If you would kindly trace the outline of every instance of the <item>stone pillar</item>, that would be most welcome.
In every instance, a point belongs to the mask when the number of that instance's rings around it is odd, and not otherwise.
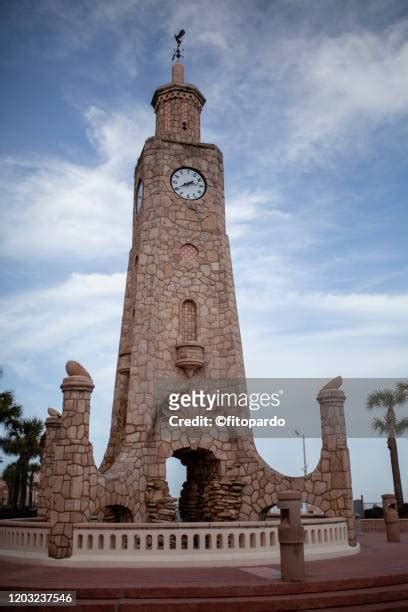
[[[397,510],[397,503],[396,498],[394,494],[382,494],[383,506],[383,512],[386,529],[387,542],[400,542],[400,527],[399,518]]]
[[[49,415],[45,423],[46,430],[40,476],[38,500],[38,517],[44,520],[48,520],[50,512],[50,503],[52,491],[52,477],[54,472],[55,458],[55,448],[62,424],[61,414],[52,408],[48,408]]]
[[[89,426],[90,398],[94,386],[91,378],[87,371],[78,363],[70,361],[66,367],[68,377],[64,378],[61,387],[63,394],[63,408],[61,429],[55,448],[55,468],[52,480],[52,493],[50,517],[49,556],[56,558],[63,558],[70,557],[72,553],[74,523],[86,521],[93,510],[97,483],[97,472],[93,458],[92,446],[89,441]]]
[[[298,491],[287,491],[278,493],[278,503],[281,513],[281,521],[278,530],[278,534],[280,545],[281,579],[285,581],[304,581],[304,529],[301,523],[300,511],[301,507],[301,493]]]
[[[347,521],[349,544],[356,545],[350,463],[344,412],[344,405],[346,397],[343,391],[340,387],[343,380],[339,377],[329,383],[319,392],[317,399],[320,405],[322,436],[321,468],[323,481],[326,483],[327,493],[324,497],[325,501],[329,504],[328,515],[345,517]]]

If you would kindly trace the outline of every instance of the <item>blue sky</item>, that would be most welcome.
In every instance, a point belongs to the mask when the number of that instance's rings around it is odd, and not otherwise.
[[[184,27],[186,79],[196,84],[208,99],[202,115],[202,141],[217,143],[224,152],[227,213],[247,374],[251,377],[408,377],[408,260],[407,256],[408,96],[408,6],[404,0],[212,1],[60,0],[3,0],[0,9],[0,60],[2,95],[0,246],[1,269],[0,354],[5,386],[13,389],[28,413],[44,417],[48,406],[61,406],[59,386],[67,358],[79,360],[91,371],[96,385],[92,405],[92,440],[97,461],[101,460],[109,431],[112,393],[131,223],[133,169],[145,139],[154,134],[154,114],[149,104],[155,87],[169,81],[174,32]],[[385,441],[351,440],[350,444],[355,497],[363,493],[370,501],[392,487]],[[302,458],[298,439],[261,446],[266,459],[286,473],[300,473]],[[400,440],[401,465],[408,464],[408,442]],[[318,459],[318,442],[310,441],[310,465]],[[407,472],[403,482],[408,499]]]

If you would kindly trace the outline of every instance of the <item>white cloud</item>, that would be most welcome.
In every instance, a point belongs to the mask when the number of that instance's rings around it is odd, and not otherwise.
[[[71,358],[84,362],[91,371],[105,366],[104,361],[114,361],[120,325],[120,316],[124,285],[124,275],[115,274],[111,276],[99,275],[73,275],[67,281],[52,289],[31,291],[19,296],[18,302],[15,297],[1,300],[0,334],[2,349],[2,361],[19,373],[23,370],[30,379],[41,381],[48,366],[53,368]]]
[[[88,361],[94,362],[104,354],[107,346],[111,347],[112,338],[118,338],[125,282],[125,274],[117,273],[112,275],[96,274],[73,274],[61,284],[48,288],[32,290],[1,299],[0,330],[0,343],[2,347],[2,360],[13,367],[30,359],[37,364],[34,368],[39,372],[47,361],[54,362],[71,358],[81,360],[81,356]]]
[[[72,255],[77,258],[125,253],[129,246],[132,210],[132,180],[133,170],[145,139],[152,133],[153,114],[145,108],[137,108],[128,112],[107,113],[93,106],[84,114],[89,126],[87,131],[98,161],[93,165],[82,165],[59,158],[39,157],[28,159],[7,157],[2,159],[0,172],[1,188],[5,204],[0,211],[0,234],[2,255],[15,258],[49,257],[58,254]]]
[[[211,45],[222,52],[223,52],[228,48],[228,44],[224,35],[222,32],[206,31],[200,33],[197,38],[197,41],[205,45]]]
[[[65,374],[64,367],[67,360],[74,359],[83,364],[91,374],[95,385],[91,408],[91,438],[94,443],[96,460],[101,461],[109,431],[116,362],[125,284],[125,273],[110,274],[74,274],[59,284],[46,288],[27,291],[0,300],[0,362],[9,378],[12,374],[22,381],[20,387],[16,388],[16,397],[24,406],[26,414],[46,418],[46,407],[52,405],[61,409],[61,395],[59,386]]]
[[[272,256],[263,258],[252,259],[256,269],[252,275],[248,264],[247,269],[248,277],[239,277],[243,287],[243,303],[249,307],[252,291],[262,292],[263,297],[262,301],[254,303],[253,307],[259,312],[270,312],[271,308],[301,305],[303,311],[315,312],[317,317],[324,313],[329,316],[335,315],[337,321],[353,319],[361,324],[362,320],[367,327],[374,322],[378,333],[381,329],[380,322],[397,333],[408,332],[408,294],[342,293],[337,294],[311,291],[306,288],[301,291],[297,290],[290,272],[291,268],[290,264],[281,259]],[[272,282],[265,282],[267,271],[273,269],[277,271]],[[299,268],[296,273],[300,273]]]
[[[258,190],[254,191],[242,190],[229,197],[226,198],[226,219],[229,236],[233,239],[241,239],[250,232],[253,222],[261,220],[264,223],[268,223],[272,220],[288,220],[291,215],[281,210],[278,205],[280,200],[279,194],[268,191],[264,191]]]
[[[266,18],[260,19],[259,3],[249,6],[245,2],[208,0],[205,11],[200,2],[183,1],[163,3],[159,0],[123,0],[119,3],[85,2],[79,7],[58,0],[44,2],[33,16],[46,21],[57,42],[60,53],[68,56],[76,50],[89,49],[103,36],[112,48],[111,62],[133,78],[148,54],[170,69],[169,63],[174,33],[182,25],[188,31],[185,39],[187,79],[194,78],[208,97],[209,134],[220,128],[219,119],[221,108],[226,129],[219,137],[230,147],[252,148],[254,156],[269,163],[327,162],[332,154],[345,147],[364,146],[365,137],[372,132],[378,122],[394,120],[406,115],[408,104],[408,83],[403,77],[408,67],[407,20],[401,20],[391,27],[369,31],[374,23],[366,18],[364,27],[359,26],[359,19],[351,14],[336,28],[332,28],[336,16],[344,18],[344,10],[333,11],[327,17],[327,28],[314,28],[314,17],[317,5],[293,12],[294,21],[287,21],[292,12],[280,14],[271,7],[263,8]],[[92,78],[99,78],[93,70]]]
[[[277,204],[279,200],[279,196],[273,192],[261,191],[251,191],[243,190],[227,199],[226,207],[227,219],[230,224],[251,221],[259,217],[260,214],[267,215],[276,215],[285,217],[290,216],[278,209]]]
[[[408,359],[408,293],[402,292],[393,294],[385,293],[348,291],[334,292],[326,289],[321,269],[325,262],[313,263],[296,255],[280,244],[268,246],[256,241],[256,235],[251,242],[237,246],[233,262],[247,373],[251,377],[298,376],[328,377],[340,374],[351,377],[361,376],[366,377],[405,376]]]
[[[343,329],[339,332],[327,331],[317,331],[311,326],[307,333],[298,333],[294,330],[280,330],[279,326],[270,330],[263,319],[264,327],[246,325],[242,331],[246,370],[247,376],[257,378],[292,377],[301,377],[332,378],[338,375],[351,378],[358,377],[366,378],[407,377],[408,348],[405,335],[399,342],[388,334],[382,334],[380,328],[378,335],[374,326],[367,331],[363,328]],[[288,309],[287,316],[293,322],[294,316],[299,313],[297,309]],[[270,311],[271,326],[274,322],[274,311]],[[284,327],[286,322],[281,318],[279,322]]]
[[[329,151],[345,145],[356,147],[358,139],[364,139],[364,135],[376,128],[377,122],[395,120],[408,113],[408,81],[403,77],[408,71],[408,21],[403,21],[386,32],[373,33],[361,29],[355,32],[348,32],[336,37],[317,37],[303,42],[303,48],[295,41],[292,46],[298,47],[298,53],[289,56],[298,58],[293,76],[298,75],[298,85],[294,91],[296,103],[288,110],[289,124],[288,156],[293,162],[309,155],[323,156]]]
[[[330,28],[315,30],[309,18],[307,28],[299,27],[305,12],[299,8],[299,20],[289,25],[281,14],[273,20],[270,13],[264,20],[252,19],[254,12],[245,3],[227,2],[211,4],[211,10],[202,12],[200,4],[180,2],[169,19],[171,28],[182,19],[188,33],[186,41],[190,70],[196,68],[197,80],[208,99],[205,113],[210,123],[205,127],[212,139],[221,140],[226,151],[240,155],[250,152],[257,165],[267,166],[271,169],[277,166],[315,163],[328,164],[336,154],[346,149],[357,153],[358,149],[366,151],[367,139],[374,135],[380,123],[397,121],[405,117],[408,111],[408,83],[404,76],[408,71],[408,20],[402,20],[387,28],[371,30],[368,23],[363,27],[352,19],[332,33]],[[336,16],[332,15],[327,21],[331,27]]]
[[[323,295],[315,294],[309,302],[309,306],[314,307],[332,312],[343,313],[347,313],[355,315],[363,315],[366,317],[380,317],[397,325],[396,317],[399,322],[404,321],[408,322],[408,294],[398,294],[394,295],[386,294],[358,294],[336,295],[331,294]]]
[[[85,118],[88,123],[87,135],[95,150],[98,154],[103,165],[101,170],[109,176],[120,174],[127,182],[129,178],[124,171],[135,165],[143,147],[145,139],[151,136],[154,131],[154,113],[146,104],[127,111],[116,110],[109,113],[95,106],[90,107],[85,113]]]
[[[78,4],[68,3],[63,0],[43,0],[36,10],[30,12],[30,26],[36,27],[36,19],[40,18],[42,26],[46,24],[50,34],[55,37],[53,52],[60,57],[70,56],[78,51],[91,50],[98,41],[99,37],[103,35],[105,44],[113,38],[116,43],[110,47],[111,53],[111,60],[115,66],[131,77],[137,76],[142,58],[149,40],[150,29],[145,26],[154,13],[157,23],[161,23],[164,17],[168,12],[168,8],[159,0],[122,0],[116,3],[85,0]],[[40,52],[45,54],[48,49],[46,43]],[[95,74],[88,74],[88,78],[95,78]],[[82,70],[79,65],[77,69]]]

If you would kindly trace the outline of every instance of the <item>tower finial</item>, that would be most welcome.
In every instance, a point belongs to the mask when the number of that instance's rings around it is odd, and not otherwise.
[[[182,29],[176,34],[175,35],[175,39],[177,44],[177,48],[175,49],[172,57],[172,61],[177,60],[177,62],[179,62],[181,57],[183,57],[182,52],[185,50],[183,49],[180,50],[180,46],[183,38],[185,34],[186,33],[184,29]]]

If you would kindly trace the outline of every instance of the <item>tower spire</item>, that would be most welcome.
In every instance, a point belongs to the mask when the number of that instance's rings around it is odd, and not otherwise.
[[[157,88],[153,96],[152,105],[156,114],[156,137],[173,139],[182,142],[200,143],[200,114],[206,99],[194,84],[185,83],[184,76],[184,65],[179,61],[183,56],[180,46],[186,32],[183,28],[175,36],[177,47],[174,51],[172,59],[172,81]]]

